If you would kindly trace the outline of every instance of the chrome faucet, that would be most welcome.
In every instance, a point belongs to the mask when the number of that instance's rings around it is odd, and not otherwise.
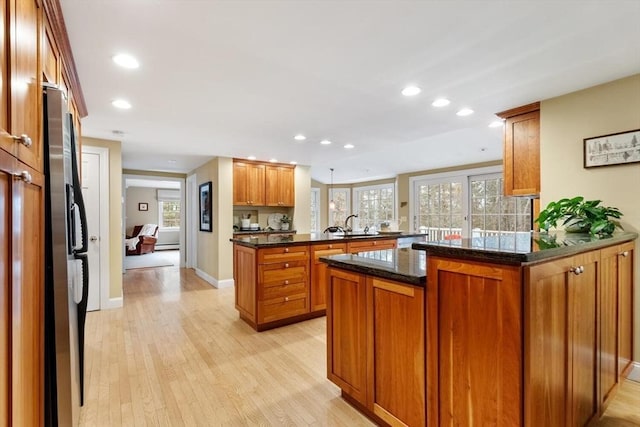
[[[358,214],[351,214],[353,215],[349,215],[345,220],[345,224],[344,227],[345,231],[349,231],[348,232],[352,231],[352,229],[349,225],[348,223],[349,219],[353,218],[354,217],[358,217]]]

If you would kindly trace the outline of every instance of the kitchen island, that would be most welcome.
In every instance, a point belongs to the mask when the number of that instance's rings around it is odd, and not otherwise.
[[[427,355],[427,425],[435,425],[583,426],[598,419],[632,365],[632,341],[634,258],[636,233],[622,232],[602,239],[583,234],[507,233],[442,242],[413,244],[413,248],[427,253],[426,319]]]
[[[345,253],[350,254],[374,250],[395,248],[400,240],[425,238],[424,234],[392,233],[385,234],[347,233],[317,233],[313,234],[275,235],[240,237],[233,237],[234,259],[235,305],[241,318],[258,331],[264,330],[324,315],[326,311],[326,276],[327,266],[319,261],[321,256]]]
[[[335,256],[321,259],[329,264],[327,308],[327,377],[341,388],[343,398],[382,425],[415,425],[584,426],[598,419],[632,367],[632,333],[635,241],[639,234],[624,232],[603,239],[581,234],[501,233],[489,236],[412,244],[427,272],[406,271],[401,265],[415,265],[415,261],[403,264],[401,251],[372,252],[361,256]]]

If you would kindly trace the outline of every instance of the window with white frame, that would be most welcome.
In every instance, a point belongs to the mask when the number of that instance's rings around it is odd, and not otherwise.
[[[344,226],[344,223],[347,216],[351,214],[351,209],[350,205],[351,201],[350,196],[350,188],[331,188],[329,191],[329,221],[328,219],[329,226]],[[334,207],[330,206],[333,201]]]
[[[320,210],[321,209],[320,202],[320,188],[311,188],[310,201],[311,204],[310,209],[311,218],[310,219],[310,232],[320,232]]]
[[[157,191],[158,207],[158,224],[160,229],[180,229],[180,212],[181,208],[180,195],[180,190],[170,190],[160,189]]]
[[[503,196],[503,184],[502,173],[493,168],[483,168],[483,169],[440,174],[429,177],[421,177],[413,179],[413,199],[414,220],[413,227],[414,231],[428,233],[428,240],[443,240],[464,237],[489,235],[498,232],[529,232],[532,228],[532,202],[530,198]]]
[[[395,184],[392,183],[378,185],[361,187],[356,187],[353,189],[354,197],[354,207],[353,211],[358,214],[357,222],[358,228],[371,227],[379,228],[380,224],[386,221],[395,219],[396,216],[395,211]]]

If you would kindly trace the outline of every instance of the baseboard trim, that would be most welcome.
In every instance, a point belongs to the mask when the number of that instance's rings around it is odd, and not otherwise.
[[[195,272],[197,276],[198,276],[204,280],[215,288],[220,289],[225,288],[229,288],[234,286],[234,280],[230,279],[218,280],[205,272],[198,268],[195,268]]]
[[[632,361],[632,367],[627,377],[627,379],[634,380],[632,381],[640,382],[640,362],[638,362],[634,361],[633,363]]]
[[[156,251],[169,250],[178,250],[180,249],[180,245],[178,244],[164,244],[162,245],[156,245],[155,248]]]
[[[106,309],[110,309],[121,308],[123,307],[123,297],[119,297],[115,298],[110,298],[107,305]]]

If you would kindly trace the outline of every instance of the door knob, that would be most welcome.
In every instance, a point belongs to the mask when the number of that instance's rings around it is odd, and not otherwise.
[[[89,240],[92,242],[94,242],[98,240],[98,237],[96,236],[90,236]]]

